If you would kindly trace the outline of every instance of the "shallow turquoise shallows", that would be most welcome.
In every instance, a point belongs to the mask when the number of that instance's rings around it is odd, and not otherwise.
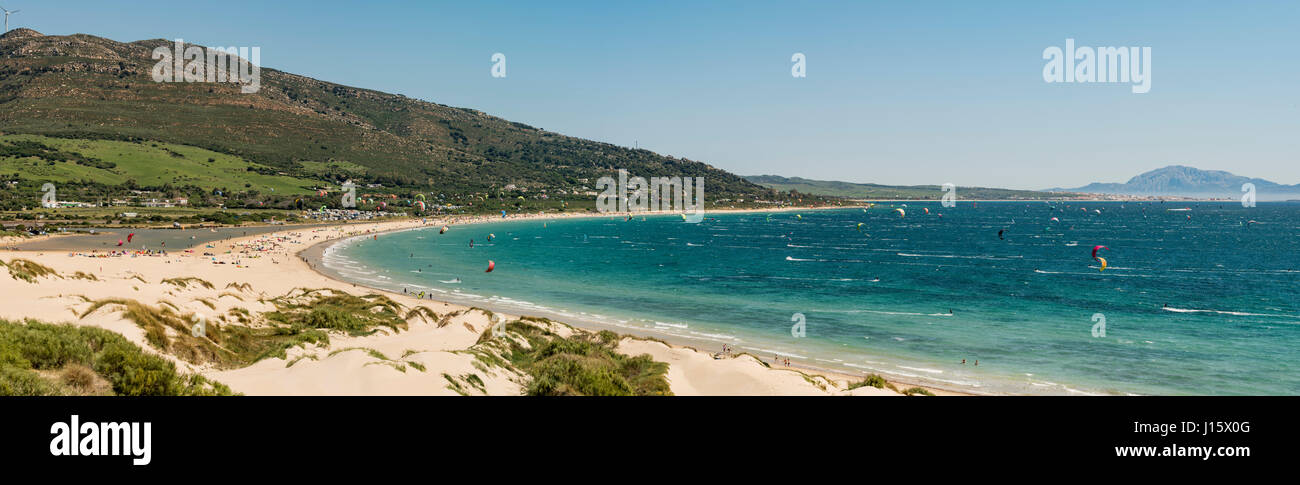
[[[709,214],[704,222],[690,225],[677,216],[517,221],[454,227],[440,236],[436,228],[354,239],[328,250],[324,262],[344,277],[363,284],[506,311],[669,334],[715,351],[724,342],[768,360],[779,354],[807,365],[860,373],[873,372],[974,392],[1144,394],[1300,394],[1300,203],[1262,203],[1246,209],[1240,203],[962,202],[950,209],[935,203],[881,204],[874,208],[778,213]],[[1109,266],[1102,272],[1090,252],[1098,244]],[[805,338],[791,336],[798,314],[803,314]],[[490,259],[496,270],[484,272]]]

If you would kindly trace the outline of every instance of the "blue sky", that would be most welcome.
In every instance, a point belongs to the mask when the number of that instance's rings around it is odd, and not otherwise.
[[[330,81],[476,109],[557,132],[699,160],[741,174],[770,174],[893,184],[940,184],[1040,188],[1126,180],[1140,172],[1175,163],[1222,170],[1289,184],[1300,183],[1300,28],[1300,3],[1292,1],[1233,3],[1193,1],[1141,2],[519,2],[473,1],[441,2],[247,1],[197,2],[70,0],[0,0],[0,6],[23,11],[11,18],[11,27],[30,27],[47,34],[89,33],[122,41],[175,37],[206,45],[260,46],[264,66]],[[1153,48],[1151,92],[1134,95],[1125,84],[1047,84],[1042,78],[1044,48],[1064,45],[1067,37],[1081,46],[1141,46]],[[799,51],[807,56],[807,78],[790,77],[791,55]],[[506,53],[507,78],[491,78],[491,55]]]

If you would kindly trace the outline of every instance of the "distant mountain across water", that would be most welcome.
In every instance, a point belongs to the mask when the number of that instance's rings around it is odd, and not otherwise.
[[[1124,183],[1093,183],[1077,188],[1057,188],[1045,189],[1050,192],[1073,192],[1143,196],[1170,196],[1204,198],[1222,198],[1237,199],[1243,195],[1242,186],[1247,183],[1254,184],[1256,192],[1256,200],[1260,201],[1300,199],[1300,184],[1286,185],[1259,178],[1251,178],[1217,170],[1203,170],[1183,165],[1171,165],[1135,176]]]
[[[774,175],[750,175],[741,177],[753,183],[781,191],[795,190],[801,193],[827,196],[868,199],[940,199],[944,193],[940,185],[895,186],[889,185],[806,179],[799,177],[785,177]],[[1063,194],[1038,191],[977,187],[958,186],[956,195],[963,199],[1035,199],[1058,198]]]
[[[1238,199],[1243,195],[1242,188],[1243,184],[1254,184],[1257,201],[1300,200],[1300,184],[1286,185],[1263,179],[1236,175],[1225,171],[1205,170],[1179,165],[1172,165],[1138,175],[1123,183],[1093,183],[1077,188],[1049,188],[1041,191],[959,186],[957,190],[959,199],[1044,199],[1084,197],[1088,194],[1118,195],[1142,197],[1169,197]],[[781,191],[793,190],[804,194],[867,199],[938,199],[944,193],[939,185],[900,186],[810,179],[772,175],[751,175],[742,177],[747,181]]]

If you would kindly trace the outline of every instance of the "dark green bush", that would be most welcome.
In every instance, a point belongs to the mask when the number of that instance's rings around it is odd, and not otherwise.
[[[0,395],[38,395],[75,394],[92,384],[96,377],[86,373],[87,369],[111,384],[113,393],[119,395],[232,395],[229,388],[196,375],[183,375],[166,359],[146,352],[119,334],[96,327],[48,324],[31,321],[21,324],[0,320]],[[36,371],[66,371],[46,377]]]

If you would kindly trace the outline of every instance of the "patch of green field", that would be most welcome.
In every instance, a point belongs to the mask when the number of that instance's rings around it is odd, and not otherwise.
[[[282,194],[311,194],[314,186],[323,185],[321,181],[282,175],[268,175],[273,169],[230,155],[190,146],[165,143],[53,138],[42,135],[0,135],[0,144],[9,145],[24,142],[34,142],[58,151],[102,162],[98,166],[72,161],[56,161],[34,156],[22,157],[0,155],[0,173],[17,173],[27,179],[57,182],[91,181],[114,186],[132,179],[139,186],[157,187],[165,185],[179,186],[192,185],[207,188],[225,188],[231,191],[255,191]],[[329,167],[322,164],[321,173],[327,172]],[[340,170],[355,169],[340,166]]]
[[[161,208],[130,206],[112,206],[108,207],[67,207],[55,209],[45,209],[35,208],[24,211],[0,211],[0,220],[25,219],[25,220],[38,219],[49,221],[117,221],[123,224],[164,226],[163,222],[178,221],[186,224],[213,219],[210,216],[216,213],[222,213],[240,216],[243,221],[258,221],[265,219],[274,218],[279,221],[288,221],[298,215],[297,211],[273,209],[229,209],[222,211],[209,207],[181,207]],[[121,215],[128,212],[137,214],[134,218],[126,218]],[[34,200],[38,200],[38,196],[30,196]],[[6,195],[0,191],[0,197]]]
[[[349,176],[356,177],[362,176],[367,173],[367,168],[361,165],[345,161],[315,162],[317,161],[300,161],[299,163],[303,168],[304,172],[320,177],[327,175],[340,174],[345,174]]]

